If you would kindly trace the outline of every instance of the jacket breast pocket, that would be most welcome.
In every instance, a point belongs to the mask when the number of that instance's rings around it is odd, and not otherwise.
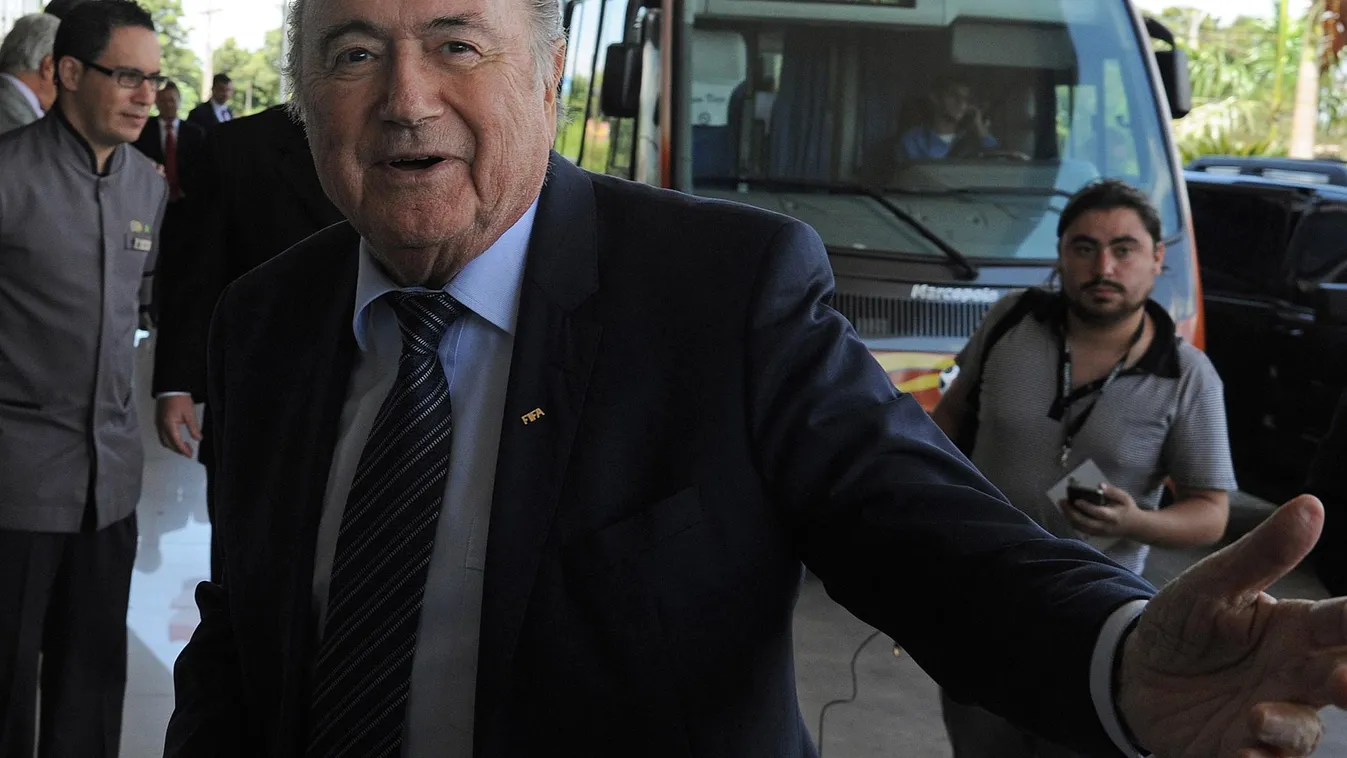
[[[701,524],[703,516],[698,487],[694,485],[639,510],[633,514],[596,530],[574,536],[561,548],[567,575],[577,578],[582,578],[609,571],[620,565],[640,562],[656,551],[661,545],[680,536]]]

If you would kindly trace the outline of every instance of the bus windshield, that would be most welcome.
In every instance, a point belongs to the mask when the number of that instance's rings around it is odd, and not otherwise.
[[[972,261],[1046,260],[1056,257],[1056,226],[1068,196],[1101,176],[1119,178],[1145,190],[1160,210],[1167,239],[1182,232],[1173,166],[1146,51],[1127,3],[1110,0],[1026,0],[1016,3],[980,3],[981,16],[960,15],[947,25],[903,26],[844,21],[848,6],[839,2],[827,21],[698,17],[691,32],[688,122],[691,132],[691,191],[789,213],[814,226],[831,248],[942,256],[941,247],[904,224],[903,216],[913,218]],[[867,192],[845,193],[811,191],[808,187],[863,186]],[[888,212],[874,192],[904,213]]]

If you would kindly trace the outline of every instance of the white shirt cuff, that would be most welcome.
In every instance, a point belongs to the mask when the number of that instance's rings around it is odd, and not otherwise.
[[[1116,659],[1121,650],[1124,634],[1147,606],[1147,600],[1135,600],[1120,607],[1107,619],[1098,638],[1092,657],[1089,681],[1092,700],[1097,714],[1108,736],[1124,755],[1137,758],[1145,758],[1145,753],[1127,737],[1114,697],[1115,685],[1113,678]]]
[[[177,396],[190,396],[191,393],[187,392],[171,391],[169,392],[162,392],[155,395],[156,400],[161,398]]]

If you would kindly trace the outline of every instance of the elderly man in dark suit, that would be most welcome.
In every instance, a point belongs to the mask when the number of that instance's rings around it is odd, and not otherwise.
[[[209,493],[214,469],[209,433],[210,408],[199,421],[194,405],[206,400],[206,344],[210,319],[220,293],[237,278],[314,233],[343,219],[324,192],[318,179],[303,126],[294,120],[283,105],[224,124],[209,134],[199,182],[198,225],[190,247],[162,259],[156,272],[160,313],[153,379],[159,438],[164,447],[187,457],[194,455],[190,440],[201,443],[195,454],[207,470],[207,509],[213,520],[213,499]],[[212,577],[219,579],[218,549],[212,549]]]
[[[753,209],[699,200],[583,172],[551,152],[565,48],[558,4],[523,0],[300,0],[292,67],[323,187],[347,218],[234,282],[221,297],[211,332],[209,392],[217,459],[215,495],[225,579],[197,589],[202,622],[175,667],[177,705],[166,740],[168,757],[337,755],[802,757],[815,754],[795,695],[790,618],[805,564],[849,610],[893,636],[951,693],[1082,752],[1202,756],[1307,755],[1322,732],[1316,708],[1347,703],[1347,602],[1278,602],[1259,592],[1304,557],[1317,536],[1323,509],[1310,497],[1289,504],[1261,528],[1159,592],[1080,542],[1055,539],[1009,505],[950,443],[910,396],[900,396],[844,319],[828,306],[832,279],[821,239],[803,223]]]

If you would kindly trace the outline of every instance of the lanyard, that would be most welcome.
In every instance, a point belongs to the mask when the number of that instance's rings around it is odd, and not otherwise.
[[[1067,343],[1064,323],[1058,330],[1060,371],[1058,394],[1049,412],[1049,417],[1056,421],[1062,421],[1073,405],[1084,398],[1094,394],[1094,400],[1078,416],[1065,424],[1061,455],[1061,465],[1065,467],[1072,451],[1074,441],[1088,421],[1104,392],[1124,371],[1128,357],[1144,335],[1146,320],[1144,314],[1139,325],[1122,357],[1105,378],[1084,386],[1077,390],[1072,391],[1073,363],[1070,349]]]

